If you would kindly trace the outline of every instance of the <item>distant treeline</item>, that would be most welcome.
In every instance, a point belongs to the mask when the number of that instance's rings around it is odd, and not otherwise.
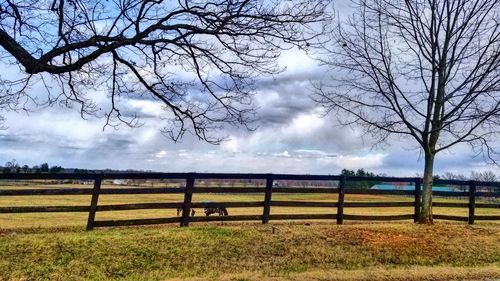
[[[104,170],[71,168],[65,168],[57,165],[51,166],[47,163],[31,166],[25,165],[21,165],[14,159],[6,162],[4,166],[0,166],[1,173],[73,173],[77,174],[92,173],[119,173],[154,172],[150,170],[135,170],[131,169],[125,170],[103,169]],[[490,182],[499,180],[500,176],[497,176],[493,171],[472,171],[469,176],[458,173],[447,172],[443,174],[434,176],[435,179],[457,180],[464,181],[470,180],[481,181],[486,181]],[[374,177],[379,176],[384,177],[388,175],[383,173],[377,174],[361,169],[354,170],[346,169],[342,169],[341,174],[347,176],[370,177]],[[381,182],[370,180],[364,181],[349,181],[346,188],[368,189],[377,184],[381,184]],[[422,176],[417,174],[416,177],[420,177]]]
[[[385,176],[385,174],[376,174],[372,172],[365,171],[364,169],[360,169],[356,170],[357,171],[346,169],[341,170],[341,175],[349,176],[368,177]],[[358,189],[369,189],[373,186],[380,183],[380,182],[376,181],[369,180],[365,181],[351,181],[347,182],[347,188]]]
[[[150,172],[152,171],[138,170],[120,170],[106,169],[100,170],[90,169],[66,168],[55,165],[50,167],[48,163],[44,163],[30,167],[29,165],[22,165],[18,163],[14,158],[13,160],[5,162],[4,167],[0,166],[2,173],[74,173],[78,174],[95,173],[99,173],[103,172],[108,173],[119,173],[128,172],[126,173],[135,172]]]
[[[485,170],[487,171],[472,171],[469,177],[459,173],[446,172],[443,174],[434,176],[434,179],[455,180],[466,181],[470,180],[491,182],[496,181],[500,179],[493,171]],[[341,172],[342,175],[350,176],[367,177],[374,177],[379,176],[383,177],[388,176],[385,174],[376,174],[372,172],[365,171],[364,169],[359,169],[355,171],[347,169],[343,169]],[[356,181],[358,182],[351,181],[347,183],[347,188],[368,189],[377,184],[381,184],[382,182],[368,180],[366,181]],[[462,189],[467,188],[464,186],[457,186],[457,189]],[[417,177],[421,177],[421,175],[416,175]],[[391,184],[397,184],[396,182]]]

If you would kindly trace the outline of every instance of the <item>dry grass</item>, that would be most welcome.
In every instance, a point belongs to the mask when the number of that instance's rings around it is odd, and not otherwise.
[[[371,224],[338,226],[332,223],[317,222],[309,225],[285,223],[277,224],[278,232],[272,235],[271,225],[235,224],[220,226],[204,224],[189,228],[167,227],[154,227],[103,229],[91,232],[55,229],[51,230],[24,230],[15,234],[11,232],[0,233],[0,280],[158,280],[181,279],[210,280],[455,280],[500,278],[500,226],[493,224],[472,227],[460,224],[439,224],[427,226],[406,223],[394,224]]]
[[[500,276],[500,270],[498,266],[469,267],[465,268],[445,266],[435,266],[431,267],[425,266],[410,266],[404,268],[382,267],[371,267],[363,269],[351,270],[313,270],[302,273],[290,273],[284,276],[267,276],[256,273],[224,274],[216,277],[216,280],[223,281],[255,281],[259,280],[274,281],[301,281],[305,280],[330,281],[363,281],[367,280],[388,281],[446,281],[455,280],[459,281],[468,280],[487,280],[491,281],[498,280],[495,276]],[[185,280],[196,281],[207,280],[207,277],[192,277],[190,278],[173,278],[168,280],[173,281],[178,281]]]
[[[44,227],[84,227],[87,220],[87,213],[35,213],[13,214],[0,214],[0,229]],[[13,206],[63,206],[90,205],[90,195],[76,195],[69,196],[0,196],[0,207]],[[183,202],[183,194],[159,194],[147,195],[101,195],[98,203],[102,205],[113,204],[164,202]],[[96,220],[155,218],[176,216],[176,210],[144,210],[97,212]],[[193,201],[201,201],[206,200],[215,202],[222,201],[262,201],[265,194],[194,194]],[[346,208],[344,213],[358,215],[386,215],[413,214],[413,207],[393,207],[391,208]],[[272,200],[308,201],[337,202],[337,194],[283,194],[275,193]],[[271,214],[299,214],[336,213],[336,208],[292,207],[271,207]],[[414,201],[411,196],[348,195],[344,198],[347,202],[352,201],[365,202]],[[52,188],[92,188],[88,185],[74,184],[45,184],[29,185],[29,182],[24,185],[3,181],[0,186],[1,189]],[[467,208],[434,208],[434,214],[440,214],[462,216],[467,216],[468,212]],[[253,208],[229,208],[230,215],[262,214],[262,207]],[[476,209],[476,215],[500,215],[500,209]],[[439,198],[435,201],[448,202],[466,202],[465,198]],[[116,186],[105,184],[102,188],[111,188]],[[177,184],[174,183],[160,185],[172,187]],[[203,215],[202,209],[197,209],[197,215]],[[161,187],[156,182],[154,187]]]

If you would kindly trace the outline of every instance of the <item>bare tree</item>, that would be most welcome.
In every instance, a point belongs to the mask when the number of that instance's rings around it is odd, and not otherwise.
[[[12,159],[11,161],[7,161],[5,164],[5,168],[6,167],[13,169],[17,167],[19,167],[19,165],[16,159]]]
[[[492,182],[497,180],[498,178],[496,174],[492,171],[486,171],[480,172],[476,171],[472,171],[471,174],[470,178],[473,180],[480,181]],[[487,186],[489,187],[481,187],[485,190],[491,192],[495,192],[495,188],[491,186]],[[491,198],[492,201],[499,201],[495,198]]]
[[[445,172],[444,174],[440,176],[441,179],[450,180],[456,180],[463,181],[467,181],[468,179],[465,175],[457,173],[458,174],[456,174],[452,172]],[[466,191],[468,188],[468,186],[460,185],[453,185],[452,187],[460,191]]]
[[[488,170],[486,171],[480,172],[476,171],[472,171],[471,174],[470,178],[473,180],[479,181],[483,181],[492,182],[496,180],[497,178],[497,177],[494,172]]]
[[[3,173],[12,173],[17,172],[17,174],[20,170],[20,167],[16,159],[12,159],[11,161],[7,161],[4,166],[3,171]]]
[[[16,108],[25,108],[27,103],[34,104],[59,102],[68,105],[78,105],[82,116],[103,114],[106,118],[106,125],[114,126],[123,122],[129,125],[139,125],[135,115],[123,108],[125,99],[148,99],[160,102],[165,110],[164,119],[168,123],[162,131],[176,141],[187,131],[208,142],[217,143],[222,139],[212,133],[226,124],[247,126],[254,117],[254,108],[251,101],[252,83],[257,75],[278,73],[281,69],[275,64],[281,50],[294,47],[306,48],[314,42],[328,18],[325,8],[330,0],[283,1],[273,0],[214,0],[210,1],[194,0],[163,1],[157,0],[7,0],[0,3],[0,45],[3,49],[0,58],[1,62],[17,65],[24,75],[15,79],[3,78],[0,84],[2,95],[10,99],[3,104]],[[102,110],[96,100],[96,92],[107,94],[107,107]],[[39,94],[32,91],[33,87],[43,85],[48,94],[41,100]]]
[[[412,140],[425,157],[423,199],[420,223],[432,223],[432,190],[434,159],[437,154],[461,143],[470,144],[475,152],[483,154],[487,160],[495,161],[495,144],[499,134],[500,114],[500,1],[492,0],[354,0],[354,11],[352,15],[339,23],[332,35],[332,45],[326,47],[327,54],[322,60],[325,65],[336,71],[331,80],[318,85],[314,99],[325,107],[326,113],[335,112],[343,125],[360,125],[369,136],[378,144],[386,142],[390,136],[406,137]]]

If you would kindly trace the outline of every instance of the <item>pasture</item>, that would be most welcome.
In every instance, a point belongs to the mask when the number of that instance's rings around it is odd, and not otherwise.
[[[437,223],[434,227],[404,222],[400,223],[352,224],[340,225],[322,221],[309,224],[280,222],[276,224],[277,230],[273,235],[271,226],[254,223],[228,223],[224,227],[200,222],[184,229],[173,225],[108,229],[98,229],[91,232],[73,229],[23,229],[0,232],[0,280],[268,280],[494,280],[500,277],[500,227],[486,223],[471,226],[457,223]]]
[[[200,222],[204,217],[203,208],[195,207],[196,214],[187,228],[179,227],[180,218],[174,223],[160,225],[117,228],[98,228],[94,231],[85,231],[91,198],[92,183],[75,180],[0,180],[0,188],[5,196],[0,196],[0,280],[299,280],[488,280],[500,278],[500,224],[498,220],[479,220],[469,226],[466,221],[454,222],[439,220],[432,226],[413,224],[415,196],[407,193],[377,194],[360,194],[345,191],[344,200],[339,199],[339,192],[304,193],[300,188],[318,190],[314,182],[296,184],[289,181],[285,189],[280,182],[270,200],[265,199],[266,192],[226,192],[231,189],[255,188],[262,190],[266,185],[266,181],[247,183],[204,181],[195,182],[194,187],[207,190],[192,193],[191,201],[194,205],[209,201],[230,203],[261,202],[257,207],[227,207],[230,216],[255,215],[260,220],[251,222],[222,222],[220,216],[211,222]],[[185,180],[170,181],[149,180],[121,183],[103,179],[97,206],[108,206],[156,203],[180,204],[187,198],[185,193],[128,194],[110,194],[119,190],[127,192],[161,188],[182,189]],[[177,217],[177,209],[165,208],[96,212],[96,222]],[[470,198],[463,195],[451,197],[434,196],[434,202],[444,207],[434,207],[434,214],[468,218]],[[395,223],[368,223],[349,220],[342,225],[337,225],[338,202],[344,202],[343,215],[375,216],[410,215],[410,219]],[[500,217],[499,198],[475,196],[475,215],[494,217]],[[18,212],[25,207],[38,207],[43,206],[85,206],[84,210],[77,212]],[[327,214],[330,219],[314,220],[273,220],[273,215],[290,215],[295,214]],[[269,224],[261,224],[266,201],[271,203]],[[369,207],[365,203],[385,204],[389,202],[398,202],[406,207]],[[30,195],[8,195],[10,191],[19,194],[22,189]],[[337,183],[323,182],[333,191]],[[326,202],[330,207],[311,207],[302,203],[324,206]],[[42,191],[52,195],[33,195],[38,190]],[[70,189],[72,194],[54,195]],[[86,189],[85,195],[73,195],[81,190]],[[286,207],[272,204],[286,202]],[[217,188],[216,192],[207,192],[212,188]]]
[[[89,212],[85,212],[29,213],[0,213],[0,228],[5,229],[58,227],[56,228],[75,227],[85,227]],[[32,195],[30,196],[0,196],[0,207],[41,206],[89,206],[91,199],[91,195]],[[98,205],[134,204],[143,203],[179,203],[184,201],[184,194],[100,194]],[[96,220],[120,220],[177,217],[176,209],[145,209],[143,210],[109,211],[96,213]],[[0,182],[0,189],[5,190],[40,189],[93,188],[90,184],[72,183],[46,180],[44,181],[6,181]],[[242,194],[230,193],[193,193],[192,202],[255,202],[264,200],[265,193],[246,193]],[[330,202],[334,203],[338,201],[338,193],[274,193],[272,197],[273,201],[312,202]],[[344,214],[351,215],[381,215],[385,216],[407,214],[413,214],[413,206],[404,207],[381,207],[355,208],[345,207]],[[297,214],[336,214],[336,207],[279,206],[271,206],[270,215]],[[414,202],[413,196],[397,195],[357,194],[345,194],[345,202]],[[181,186],[185,183],[181,180],[168,182],[146,181],[124,185],[118,185],[110,181],[103,181],[101,189],[128,188],[173,188]],[[440,207],[434,207],[434,214],[441,215],[468,217],[468,208]],[[262,215],[262,206],[253,207],[228,208],[229,215]],[[248,184],[236,183],[204,182],[196,182],[196,186],[205,187],[230,188],[236,187],[243,188]],[[468,203],[468,197],[442,197],[436,196],[433,202],[454,203]],[[477,208],[474,213],[479,216],[484,215],[500,216],[500,208]],[[498,204],[500,200],[496,198],[484,198],[478,197],[475,202],[480,203],[484,202]],[[204,216],[203,208],[194,208],[197,217]],[[257,182],[253,186],[262,187],[265,183]],[[295,188],[311,187],[303,185]]]

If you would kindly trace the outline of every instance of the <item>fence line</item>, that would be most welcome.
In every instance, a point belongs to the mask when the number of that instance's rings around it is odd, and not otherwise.
[[[32,189],[0,190],[0,196],[65,195],[91,195],[90,206],[28,206],[0,207],[0,213],[77,212],[88,212],[87,231],[97,227],[178,223],[182,226],[188,226],[190,222],[211,221],[261,221],[265,224],[272,220],[297,220],[316,219],[335,220],[339,224],[343,224],[344,220],[365,220],[372,221],[413,220],[417,223],[421,207],[421,178],[382,177],[353,177],[341,175],[299,175],[277,174],[240,174],[218,173],[100,173],[78,174],[45,174],[0,174],[0,180],[94,180],[93,188]],[[468,217],[434,214],[435,219],[462,221],[472,224],[477,220],[500,220],[500,215],[479,216],[474,214],[477,208],[500,208],[499,203],[476,203],[476,196],[500,198],[500,182],[487,182],[444,180],[435,180],[434,184],[446,184],[466,187],[466,191],[433,191],[433,195],[449,197],[468,197],[468,203],[446,202],[433,203],[434,207],[468,208]],[[184,194],[183,202],[173,203],[147,203],[98,205],[99,196],[105,194]],[[144,219],[111,220],[95,221],[96,212],[124,210],[140,210],[143,209],[182,209],[181,217]],[[114,179],[164,179],[185,180],[185,187],[175,188],[157,188],[153,187],[101,189],[102,181]],[[263,207],[262,215],[237,215],[218,217],[198,217],[190,216],[191,208],[216,208],[219,207]],[[193,195],[198,193],[242,194],[257,193],[264,195],[264,201],[242,202],[192,202]],[[265,187],[196,187],[195,182],[200,179],[256,179],[265,181]],[[272,200],[273,193],[315,193],[338,194],[338,202],[288,201]],[[360,215],[344,214],[344,208],[395,207],[413,207],[413,214],[405,214],[388,216],[374,215]],[[399,182],[414,184],[414,190],[387,190],[347,189],[348,183],[360,181]],[[415,199],[411,202],[345,202],[345,194],[400,195],[411,196]],[[336,214],[271,214],[272,206],[281,207],[319,207],[336,209]],[[316,187],[296,188],[273,186],[277,180],[314,181],[338,181],[338,187]],[[476,191],[478,187],[490,187],[493,191]]]

